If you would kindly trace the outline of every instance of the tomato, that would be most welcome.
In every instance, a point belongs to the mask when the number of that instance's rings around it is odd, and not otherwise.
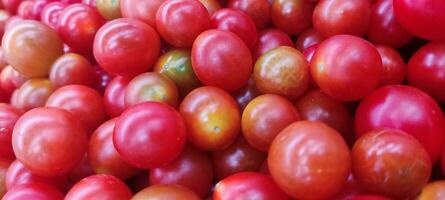
[[[269,150],[268,161],[269,169],[272,177],[280,188],[293,198],[308,199],[328,199],[340,191],[346,180],[349,174],[351,165],[351,159],[348,147],[345,142],[337,131],[321,122],[302,121],[291,124],[279,133],[272,143]]]
[[[248,48],[253,48],[257,40],[257,30],[254,23],[250,17],[246,14],[244,12],[233,9],[224,8],[219,10],[212,15],[211,22],[211,27],[217,29],[222,30],[229,31],[235,34],[244,41]]]
[[[255,98],[246,107],[242,115],[242,132],[248,143],[260,151],[267,152],[273,140],[280,131],[293,122],[300,120],[300,115],[291,102],[281,96],[272,94],[266,94]]]
[[[34,78],[36,79],[31,79],[22,84],[18,90],[17,94],[16,102],[11,104],[15,107],[26,111],[35,108],[39,107],[44,106],[48,98],[54,90],[49,80],[41,78]]]
[[[392,200],[388,198],[383,196],[377,195],[356,195],[351,197],[347,200]]]
[[[445,198],[445,192],[444,194],[445,188],[445,181],[441,180],[443,181],[436,181],[428,183],[422,190],[418,197],[416,198],[419,200],[439,200]]]
[[[183,186],[188,188],[193,191],[202,198],[207,194],[210,189],[212,185],[213,179],[213,172],[211,160],[205,152],[197,149],[191,145],[187,145],[182,153],[178,157],[176,160],[166,165],[156,168],[150,170],[149,179],[150,185],[163,184],[175,184]]]
[[[348,200],[353,197],[363,192],[362,188],[360,187],[355,179],[352,174],[353,173],[350,173],[345,183],[340,191],[335,196],[330,199],[335,200]]]
[[[394,12],[397,20],[403,28],[414,35],[425,39],[432,40],[440,40],[445,38],[443,34],[445,31],[445,27],[441,25],[445,23],[445,13],[442,11],[445,10],[445,2],[440,0],[408,1],[410,0],[393,0],[394,8]],[[427,10],[429,12],[424,12]]]
[[[397,20],[393,8],[393,0],[379,0],[374,4],[372,8],[370,21],[369,28],[367,35],[370,41],[374,43],[379,44],[386,45],[395,48],[399,48],[407,44],[412,40],[413,36],[404,29],[401,26]]]
[[[159,185],[154,185],[146,188],[140,191],[133,196],[132,200],[159,200],[163,199],[168,200],[174,200],[178,199],[189,200],[199,200],[200,198],[193,192],[191,190],[181,186],[177,185],[165,185],[161,184]]]
[[[404,60],[398,52],[390,47],[386,46],[378,45],[376,47],[382,59],[383,72],[382,77],[380,81],[379,86],[389,85],[402,84],[405,78],[406,72],[407,71]]]
[[[248,48],[240,38],[231,32],[219,30],[209,30],[200,34],[193,44],[191,56],[193,69],[198,78],[203,84],[213,86],[219,87],[228,91],[234,91],[241,88],[248,81],[252,68],[252,60],[250,52]]]
[[[419,142],[413,137],[405,132],[393,129],[380,129],[371,131],[361,136],[355,143],[351,153],[352,157],[352,169],[354,176],[358,183],[368,191],[379,194],[391,196],[392,198],[399,199],[411,198],[415,196],[428,181],[431,173],[432,167],[431,161],[429,155]]]
[[[11,70],[9,74],[8,75],[12,84],[16,88],[20,87],[24,83],[28,80],[29,80],[29,78],[24,76],[24,75],[17,71],[15,69],[8,65],[7,68],[9,68]]]
[[[342,34],[347,34],[359,36],[363,36],[368,30],[368,27],[370,22],[372,6],[371,1],[367,0],[321,0],[316,6],[313,15],[313,27],[326,37]]]
[[[0,158],[3,159],[14,159],[15,157],[12,147],[12,139],[11,141],[13,129],[16,122],[23,113],[24,112],[11,106],[7,104],[1,103],[0,104]]]
[[[1,70],[5,68],[8,64],[5,57],[4,52],[2,48],[0,48],[0,68]],[[0,11],[0,13],[0,19],[1,21],[1,17],[2,15]],[[7,16],[8,18],[9,20],[9,16]],[[0,24],[2,23],[0,20]],[[3,34],[1,35],[2,37],[3,35]],[[1,28],[1,24],[0,26]],[[2,32],[4,33],[4,31]]]
[[[269,25],[270,19],[270,13],[271,7],[267,0],[230,0],[228,3],[227,7],[229,8],[236,9],[240,10],[248,14],[255,24],[257,29],[260,30],[265,28]]]
[[[63,195],[53,187],[45,184],[39,183],[29,183],[27,184],[21,185],[13,188],[6,193],[5,196],[3,196],[2,200],[26,200],[30,199],[47,200],[63,200]]]
[[[12,27],[8,28],[4,35],[2,42],[2,46],[6,60],[16,70],[28,77],[39,77],[46,76],[49,72],[51,65],[63,52],[63,44],[56,32],[47,26],[39,22],[31,20],[21,20],[14,23]]]
[[[114,76],[115,75],[110,74],[102,68],[100,66],[96,65],[97,66],[94,66],[95,77],[93,77],[93,81],[95,81],[95,83],[93,87],[95,89],[102,94],[103,94],[106,87],[111,80]]]
[[[443,61],[445,58],[445,42],[433,42],[427,44],[419,49],[410,59],[407,66],[407,75],[408,83],[422,90],[443,104],[445,101],[445,93],[442,88],[445,87],[445,77],[441,74],[445,74],[445,64]]]
[[[312,28],[311,29],[307,29],[307,30],[303,32],[299,35],[295,44],[296,48],[302,52],[308,48],[314,45],[321,43],[325,38],[316,30]]]
[[[82,159],[87,147],[87,135],[80,121],[73,115],[67,111],[56,108],[41,107],[28,111],[17,121],[13,131],[12,141],[14,152],[18,160],[27,168],[37,175],[44,176],[59,176],[67,173]]]
[[[108,22],[100,28],[95,37],[93,48],[94,56],[100,66],[108,72],[112,74],[124,76],[134,76],[150,69],[155,62],[160,52],[160,40],[158,35],[154,29],[148,25],[140,21],[134,19],[120,18]]]
[[[262,31],[260,31],[258,36],[258,40],[254,48],[253,49],[253,57],[255,62],[261,55],[262,55],[266,52],[280,46],[288,46],[292,47],[293,43],[291,39],[287,34],[282,31],[278,29],[267,29]]]
[[[78,84],[83,85],[90,86],[94,85],[94,79],[92,78],[95,74],[93,66],[90,63],[86,58],[78,54],[72,53],[68,53],[61,56],[53,63],[49,73],[49,78],[53,87],[56,88],[60,88],[60,87],[72,84]]]
[[[58,22],[58,20],[61,14],[63,9],[68,5],[64,3],[56,1],[57,2],[52,2],[47,4],[43,9],[41,15],[41,22],[47,25],[55,30],[57,30]]]
[[[363,100],[358,107],[355,116],[355,125],[356,133],[360,136],[371,130],[379,128],[389,128],[402,130],[416,138],[422,144],[429,154],[433,163],[439,159],[444,145],[444,137],[445,128],[443,122],[444,116],[439,106],[433,99],[423,92],[413,87],[393,85],[394,86],[387,86],[377,89]],[[415,112],[415,117],[412,116]]]
[[[282,46],[271,50],[262,55],[256,62],[255,64],[253,76],[256,84],[260,92],[265,93],[278,94],[290,99],[295,99],[302,95],[308,89],[310,77],[309,67],[308,63],[300,52],[294,48],[285,46]]]
[[[256,97],[260,95],[260,93],[258,90],[252,77],[248,80],[248,81],[246,85],[242,88],[232,93],[232,95],[235,99],[237,103],[240,110],[243,111],[249,102],[255,98]]]
[[[5,7],[6,11],[8,11],[11,15],[16,14],[17,10],[19,6],[23,0],[1,0],[3,6]]]
[[[115,177],[110,175],[105,175],[99,174],[91,176],[85,178],[75,184],[66,195],[64,199],[67,200],[95,199],[106,199],[123,200],[127,200],[131,198],[132,194],[129,188],[119,179]]]
[[[156,26],[159,33],[168,43],[176,47],[191,47],[196,37],[202,32],[206,30],[210,27],[210,17],[206,8],[199,1],[193,0],[166,0],[159,8],[156,15]]]
[[[288,200],[290,199],[276,184],[271,177],[260,173],[248,172],[241,172],[243,173],[238,173],[224,179],[217,183],[213,196],[213,200],[236,200],[249,199],[253,197],[263,200],[269,199],[280,200]]]
[[[156,27],[156,14],[161,4],[167,0],[120,0],[120,4],[122,16],[125,18],[134,18],[142,21],[146,23],[152,27]]]
[[[360,99],[374,90],[377,86],[382,76],[383,70],[381,57],[375,47],[364,39],[350,35],[338,35],[329,38],[319,45],[311,60],[311,70],[312,76],[318,86],[328,95],[337,100],[344,101],[352,101]]]
[[[186,129],[184,121],[178,112],[174,108],[163,103],[155,102],[147,102],[138,104],[127,109],[122,114],[117,120],[114,130],[113,139],[114,146],[123,160],[140,168],[144,168],[149,169],[159,167],[168,163],[176,159],[183,149],[186,138]]]
[[[105,110],[109,117],[116,117],[118,116],[124,111],[125,107],[125,90],[130,80],[129,78],[119,76],[115,76],[109,83],[106,87],[104,94],[104,102]]]
[[[99,11],[99,12],[105,19],[110,20],[123,17],[122,16],[121,14],[120,1],[118,0],[97,0],[96,3],[97,10]]]
[[[7,190],[5,183],[6,176],[7,170],[11,162],[11,160],[7,159],[1,159],[0,162],[0,197],[3,197]]]
[[[312,15],[314,8],[314,4],[306,0],[297,0],[299,1],[291,0],[275,0],[271,6],[271,16],[272,24],[276,27],[282,30],[290,35],[296,35],[307,29],[311,26],[312,20]]]
[[[218,0],[199,0],[204,6],[207,10],[210,16],[212,16],[217,10],[221,9],[221,6]]]
[[[88,155],[89,162],[91,166],[97,174],[109,174],[121,179],[126,179],[135,175],[138,173],[138,169],[127,163],[123,161],[113,144],[113,133],[115,125],[117,118],[113,118],[105,122],[97,128],[91,136],[89,140]]]
[[[240,112],[234,99],[228,93],[221,89],[210,86],[205,86],[196,89],[189,93],[184,99],[180,105],[179,110],[185,121],[187,128],[188,139],[192,144],[201,149],[209,151],[224,149],[235,140],[240,130],[240,123],[241,119]]]
[[[60,88],[53,92],[46,102],[46,106],[51,107],[55,107],[67,110],[76,116],[82,123],[86,129],[89,134],[90,134],[106,119],[106,115],[102,97],[97,91],[91,88],[85,86],[79,85],[69,85]]]
[[[41,18],[41,14],[43,10],[44,7],[53,0],[38,0],[34,1],[24,1],[19,5],[17,14],[25,19],[31,19],[39,21]]]
[[[235,142],[228,147],[222,150],[212,152],[212,160],[214,172],[216,180],[221,180],[231,175],[235,174],[239,172],[250,171],[259,171],[262,165],[266,158],[266,153],[260,151],[256,149],[251,146],[240,136]]]
[[[13,73],[17,72],[17,74],[20,74],[9,65],[2,70],[1,69],[0,78],[0,88],[5,92],[10,95],[17,87],[15,85],[12,80],[13,77],[12,76]]]
[[[86,153],[80,163],[77,164],[68,174],[68,176],[70,183],[76,183],[83,179],[87,177],[95,174],[95,173],[91,166],[89,162],[88,156]]]

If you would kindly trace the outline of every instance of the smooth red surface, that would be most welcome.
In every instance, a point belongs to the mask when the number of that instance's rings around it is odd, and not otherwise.
[[[320,44],[324,39],[325,41],[325,37],[319,33],[316,29],[310,28],[312,29],[308,29],[300,34],[297,39],[295,43],[296,48],[302,52],[308,48],[314,45]]]
[[[382,59],[383,72],[382,77],[380,81],[379,86],[390,85],[401,84],[404,82],[406,73],[407,73],[407,69],[404,61],[400,54],[394,49],[390,47],[386,46],[378,45],[376,47]]]
[[[229,8],[236,9],[240,10],[248,14],[255,24],[258,30],[264,29],[265,28],[269,25],[270,19],[270,7],[271,7],[267,0],[230,0],[228,3],[227,7]]]
[[[279,29],[265,29],[258,33],[258,40],[255,46],[252,51],[253,56],[253,60],[255,61],[262,55],[268,51],[278,47],[281,46],[288,46],[292,47],[293,43],[290,37],[284,32]]]
[[[146,23],[152,27],[156,27],[156,13],[159,8],[163,2],[167,1],[165,0],[120,0],[121,14],[122,12],[123,17],[128,18],[134,18],[142,21]]]
[[[54,90],[49,80],[45,78],[33,78],[23,83],[17,91],[16,102],[11,101],[11,105],[17,108],[22,110],[27,111],[31,109],[40,107],[44,106],[48,98]]]
[[[94,69],[90,62],[84,57],[78,54],[72,53],[68,53],[59,57],[52,65],[49,74],[49,78],[53,87],[56,88],[72,84],[78,84],[88,86],[93,86],[96,80],[93,78],[95,75]]]
[[[0,104],[0,158],[3,159],[14,159],[15,157],[12,147],[12,137],[13,129],[15,125],[16,122],[23,113],[24,112],[11,106],[7,104],[1,103]]]
[[[175,200],[179,199],[190,200],[199,200],[200,198],[192,191],[191,190],[181,186],[175,185],[168,185],[161,184],[157,185],[154,185],[146,188],[140,191],[133,196],[132,200]]]
[[[76,183],[65,196],[64,200],[68,200],[95,199],[100,200],[98,199],[129,200],[132,196],[130,189],[126,186],[124,182],[117,178],[113,176],[109,175],[104,175],[98,174],[100,175],[93,175],[85,178]]]
[[[314,4],[306,0],[274,0],[271,6],[271,16],[272,24],[276,27],[282,30],[290,35],[296,35],[307,29],[311,26],[312,19],[312,15],[314,8]]]
[[[125,77],[119,76],[115,76],[109,83],[106,87],[105,89],[104,96],[104,104],[106,112],[107,113],[109,117],[116,117],[120,115],[125,109],[125,90],[130,80],[130,79]]]
[[[64,3],[56,1],[57,2],[51,2],[45,5],[43,8],[41,15],[41,22],[49,26],[55,30],[57,30],[58,22],[58,20],[61,14],[63,9],[68,5]]]
[[[2,200],[27,200],[31,199],[46,200],[61,200],[64,198],[62,194],[53,187],[45,184],[39,183],[30,183],[22,185],[13,188],[6,193],[5,196],[3,196]]]

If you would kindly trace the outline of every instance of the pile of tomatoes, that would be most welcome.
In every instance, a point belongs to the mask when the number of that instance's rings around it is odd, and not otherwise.
[[[445,119],[442,105],[445,101],[445,0],[82,0],[1,0],[0,21],[1,46],[0,51],[0,186],[1,200],[237,200],[382,200],[396,199],[445,200]]]

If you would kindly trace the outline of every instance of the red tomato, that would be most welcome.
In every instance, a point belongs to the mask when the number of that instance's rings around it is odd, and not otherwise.
[[[252,69],[252,58],[249,49],[240,38],[231,32],[218,30],[209,30],[200,34],[193,44],[191,57],[192,61],[192,66],[196,75],[201,82],[206,85],[216,86],[224,89],[228,91],[234,91],[240,88],[247,83]]]
[[[2,200],[28,200],[32,199],[45,200],[63,200],[64,198],[62,194],[53,187],[45,184],[39,183],[30,183],[22,185],[13,188],[6,193],[5,196],[3,196]]]
[[[350,35],[338,35],[329,38],[320,44],[312,58],[311,63],[311,70],[312,76],[317,85],[328,95],[337,100],[346,101],[354,101],[360,99],[374,90],[377,86],[382,76],[383,70],[381,57],[375,47],[364,39]]]
[[[383,129],[381,130],[373,130],[360,137],[355,143],[351,153],[352,157],[352,171],[357,182],[366,190],[374,193],[391,196],[396,199],[408,199],[414,197],[428,181],[431,173],[432,167],[431,161],[427,152],[415,138],[408,134],[402,131],[393,129]]]
[[[199,200],[200,198],[193,192],[191,190],[181,186],[177,185],[165,185],[159,184],[161,185],[154,185],[146,188],[140,191],[133,196],[132,200],[186,200]]]
[[[444,199],[445,197],[445,181],[443,180],[439,181],[437,181],[431,182],[424,187],[423,188],[421,192],[417,198],[419,200],[437,200]]]
[[[386,128],[399,129],[415,137],[422,144],[429,154],[433,163],[438,160],[441,154],[444,144],[445,137],[443,133],[445,132],[444,120],[444,116],[438,104],[433,99],[423,92],[413,87],[393,85],[394,86],[386,86],[376,90],[364,99],[360,104],[356,112],[355,119],[355,123],[356,133],[360,136],[371,130],[379,128]]]
[[[104,104],[106,112],[107,113],[109,117],[116,117],[120,115],[125,109],[125,90],[130,80],[129,78],[119,76],[115,76],[109,83],[106,87],[104,94]]]
[[[260,95],[260,93],[258,90],[252,77],[248,80],[248,83],[242,88],[232,93],[232,95],[235,99],[241,111],[243,111],[249,102],[255,98],[256,97]]]
[[[23,0],[1,0],[2,4],[8,12],[12,15],[16,14],[17,12],[17,10],[19,6]]]
[[[357,195],[353,196],[347,199],[350,200],[390,200],[392,199],[383,196],[377,195]]]
[[[122,16],[121,13],[120,4],[119,0],[112,1],[108,0],[97,0],[96,3],[97,10],[99,11],[99,12],[105,19],[110,20],[123,17]]]
[[[115,126],[113,137],[113,142],[116,149],[124,161],[141,168],[149,169],[159,167],[168,163],[176,159],[183,149],[186,138],[186,128],[183,120],[179,113],[174,108],[163,103],[155,102],[146,102],[138,104],[127,109],[118,119]]]
[[[80,162],[87,148],[87,134],[79,120],[73,115],[67,111],[56,108],[41,107],[26,112],[17,122],[14,128],[12,139],[13,149],[18,160],[26,167],[37,175],[44,176],[59,176],[65,174],[71,170],[76,164]]]
[[[22,75],[9,65],[2,70],[1,69],[0,78],[0,88],[5,92],[10,95],[14,90],[18,88],[14,83],[13,80],[15,77],[22,80],[18,81],[21,82],[20,85],[24,83],[22,82],[25,82],[27,78]]]
[[[70,183],[75,183],[83,179],[94,174],[96,174],[95,173],[90,164],[89,161],[87,154],[85,154],[85,155],[80,163],[79,163],[69,172],[68,176]]]
[[[15,156],[12,147],[12,133],[16,122],[23,113],[24,112],[11,106],[7,104],[1,103],[0,104],[0,157],[2,160],[7,159],[15,159]]]
[[[290,35],[296,35],[307,29],[311,26],[312,20],[312,15],[314,8],[314,4],[306,0],[297,0],[299,1],[291,0],[275,0],[271,6],[271,17],[273,25],[278,28]]]
[[[282,31],[278,29],[268,29],[261,31],[258,36],[258,40],[254,48],[253,49],[253,57],[255,62],[261,55],[262,55],[268,51],[278,47],[281,46],[288,46],[292,47],[293,43],[291,39],[287,34]]]
[[[22,84],[17,93],[16,102],[10,103],[15,107],[21,109],[25,111],[35,108],[39,107],[44,106],[48,98],[54,90],[49,80],[41,78],[34,78],[36,79],[31,79]]]
[[[77,84],[89,86],[93,86],[95,81],[93,77],[95,76],[94,68],[86,58],[78,54],[72,53],[68,53],[61,56],[53,63],[49,73],[49,78],[53,87],[56,88],[72,84]]]
[[[45,6],[42,11],[41,16],[41,22],[49,26],[55,30],[57,30],[58,22],[58,20],[61,14],[63,9],[68,5],[64,3],[56,1],[57,2],[52,2],[46,5]]]
[[[228,3],[227,7],[229,8],[236,9],[240,10],[248,14],[255,24],[257,29],[260,30],[266,28],[269,24],[270,18],[270,14],[271,6],[267,0],[230,0]]]
[[[221,6],[218,0],[199,0],[204,6],[207,10],[210,16],[214,14],[217,10],[221,9]]]
[[[445,24],[445,12],[443,12],[445,9],[445,1],[439,0],[425,0],[421,1],[399,0],[393,0],[394,8],[394,12],[398,21],[404,29],[418,37],[430,40],[436,40],[445,39],[444,33],[445,31],[445,26],[442,25]]]
[[[120,4],[122,16],[125,18],[134,18],[142,21],[146,23],[152,27],[156,27],[156,14],[161,4],[167,0],[120,0]]]
[[[108,72],[112,74],[124,76],[134,76],[151,69],[157,58],[160,52],[160,40],[158,35],[154,29],[148,25],[135,19],[122,18],[108,22],[100,28],[95,37],[93,46],[94,56],[100,66]]]
[[[317,30],[323,35],[327,37],[340,34],[347,34],[359,36],[363,36],[368,30],[368,27],[370,22],[372,7],[371,1],[367,0],[321,0],[316,6],[313,15],[313,27]]]
[[[180,106],[180,112],[184,119],[187,126],[188,135],[187,136],[189,141],[198,148],[209,151],[224,149],[234,141],[239,133],[240,129],[240,123],[241,119],[240,112],[234,99],[228,93],[221,89],[210,86],[205,86],[196,89],[191,92],[185,97]]]
[[[345,182],[350,172],[351,160],[348,147],[338,132],[321,122],[301,121],[292,124],[285,128],[274,140],[270,148],[268,158],[268,165],[272,177],[280,188],[293,198],[310,199],[328,199],[340,191]]]
[[[325,37],[320,34],[316,29],[310,28],[312,29],[307,29],[307,30],[303,32],[299,35],[295,44],[296,48],[302,52],[308,48],[314,45],[316,45],[322,42],[325,38]]]
[[[1,159],[0,162],[0,197],[3,197],[4,195],[7,191],[7,189],[5,185],[5,182],[7,170],[10,164],[11,164],[11,160],[7,159]]]
[[[253,198],[258,199],[264,200],[268,199],[279,200],[288,200],[290,199],[275,183],[270,176],[259,173],[249,172],[241,172],[243,173],[238,173],[224,179],[217,183],[213,195],[213,200],[240,200]]]
[[[168,43],[176,47],[191,47],[196,37],[202,32],[206,30],[210,27],[210,16],[203,4],[195,0],[166,0],[159,8],[156,14],[156,26],[159,33]]]
[[[119,179],[115,177],[110,175],[105,175],[99,174],[97,175],[89,176],[76,183],[65,196],[64,200],[99,199],[127,200],[131,198],[132,194],[129,188]]]
[[[390,47],[379,45],[376,46],[376,47],[382,59],[383,72],[382,77],[380,81],[379,86],[389,85],[402,84],[405,78],[406,71],[407,71],[404,60],[398,52]]]

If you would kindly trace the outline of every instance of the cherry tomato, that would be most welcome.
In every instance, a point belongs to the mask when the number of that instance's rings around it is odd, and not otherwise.
[[[273,25],[278,28],[290,35],[296,35],[307,29],[311,26],[312,20],[312,15],[314,8],[314,4],[306,0],[297,0],[299,1],[291,0],[274,0],[271,9],[271,17]]]
[[[242,11],[249,15],[255,24],[257,29],[260,30],[265,28],[269,25],[270,19],[270,14],[271,6],[268,2],[267,0],[230,0],[228,3],[228,8],[237,9]]]
[[[104,102],[105,110],[109,117],[116,117],[118,116],[124,111],[125,107],[125,90],[130,80],[129,78],[119,76],[115,76],[109,83],[106,87],[104,94]]]
[[[62,194],[53,187],[45,184],[39,183],[30,183],[22,185],[13,188],[6,193],[5,196],[3,196],[2,200],[26,200],[30,199],[47,200],[63,200],[64,198]]]
[[[186,129],[184,121],[178,112],[174,108],[163,103],[155,102],[144,102],[126,109],[118,119],[115,126],[113,137],[113,142],[116,149],[124,161],[141,168],[145,168],[149,169],[159,167],[168,163],[176,159],[181,152],[184,146],[186,138]]]
[[[327,39],[318,46],[317,50],[313,56],[311,62],[311,70],[312,76],[317,85],[328,95],[337,100],[344,101],[352,101],[360,99],[374,90],[377,86],[382,76],[383,70],[381,57],[375,47],[364,39],[350,35],[338,35]]]
[[[248,81],[252,68],[252,60],[250,52],[248,48],[240,38],[231,32],[218,30],[211,30],[201,33],[193,44],[192,51],[192,66],[198,78],[203,84],[220,87],[228,91],[234,91],[241,88]]]
[[[18,12],[17,14],[25,19],[31,19],[39,21],[41,18],[41,14],[43,10],[44,7],[53,0],[36,0],[34,1],[24,1],[19,5]]]
[[[293,43],[291,39],[287,34],[282,31],[278,29],[267,29],[260,32],[259,33],[258,40],[254,48],[253,49],[253,57],[255,62],[261,55],[262,55],[268,51],[278,47],[281,46],[288,46],[292,47]]]
[[[243,112],[242,117],[242,132],[248,143],[260,151],[267,152],[273,140],[280,131],[293,122],[300,120],[300,116],[298,112],[291,102],[281,96],[272,94],[266,94],[255,98],[249,103]]]
[[[206,86],[195,89],[185,97],[180,106],[180,112],[184,119],[187,126],[188,135],[187,136],[189,141],[194,145],[204,150],[218,150],[223,149],[232,143],[236,138],[240,130],[240,123],[241,119],[240,112],[234,99],[228,93],[221,89],[210,86]]]
[[[278,94],[290,99],[295,99],[302,95],[308,89],[310,77],[309,67],[308,63],[300,52],[294,48],[285,46],[279,47],[269,51],[264,54],[256,61],[253,75],[256,85],[261,93],[265,93]]]
[[[186,200],[199,200],[200,198],[193,192],[191,190],[181,186],[177,185],[165,185],[161,184],[159,185],[154,185],[146,188],[140,191],[133,196],[132,200],[171,200],[177,200],[181,199]]]
[[[95,83],[93,87],[95,89],[102,94],[103,94],[106,87],[111,80],[114,76],[115,75],[110,74],[102,68],[99,66],[97,64],[94,68],[95,76],[94,74],[93,81],[95,78]]]
[[[233,175],[224,179],[217,183],[213,196],[213,200],[238,200],[249,199],[253,197],[263,200],[269,199],[280,200],[288,200],[290,199],[275,183],[270,176],[259,173],[249,172],[242,172]]]
[[[314,45],[316,45],[322,42],[325,38],[325,37],[320,34],[316,29],[310,28],[312,29],[307,29],[307,30],[303,32],[299,35],[295,44],[296,48],[302,52],[308,48]]]
[[[17,12],[17,10],[19,6],[23,0],[1,0],[2,4],[8,12],[12,15],[16,14]]]
[[[361,136],[355,143],[351,153],[352,159],[352,169],[354,176],[358,183],[368,191],[379,194],[390,196],[397,199],[404,199],[414,197],[428,181],[432,167],[431,161],[427,152],[415,138],[408,134],[402,131],[393,129],[383,129],[381,130],[373,130]]]
[[[89,176],[76,183],[65,196],[64,200],[99,199],[127,200],[131,198],[132,194],[129,188],[119,179],[113,176],[109,175],[98,174],[98,175]]]
[[[235,99],[237,103],[240,110],[243,111],[249,102],[255,98],[256,97],[260,95],[260,93],[258,90],[252,77],[248,80],[248,83],[242,88],[232,93],[232,95]]]
[[[2,160],[7,159],[15,159],[15,156],[12,147],[12,133],[16,122],[23,113],[24,112],[11,106],[7,104],[1,103],[0,104],[0,157]]]
[[[60,87],[72,84],[77,84],[89,86],[94,86],[94,79],[91,78],[95,75],[94,69],[90,62],[84,57],[78,54],[72,53],[68,53],[61,56],[53,63],[49,73],[49,78],[53,87],[56,88],[60,88]]]
[[[133,18],[137,19],[146,23],[152,27],[156,27],[156,14],[161,4],[167,0],[120,0],[120,4],[122,16],[125,18]]]
[[[421,192],[417,198],[419,200],[437,200],[444,199],[445,197],[445,181],[443,180],[441,181],[436,181],[428,183],[421,191]]]
[[[121,14],[120,1],[118,0],[97,0],[96,3],[97,10],[99,11],[99,12],[105,19],[110,20],[123,17],[122,16]]]
[[[328,199],[340,191],[346,180],[349,174],[351,165],[351,159],[348,147],[345,142],[337,131],[321,122],[301,121],[292,124],[285,128],[274,140],[270,148],[268,158],[268,165],[272,177],[280,188],[293,198],[308,199]]]
[[[91,166],[89,162],[88,156],[89,155],[85,154],[82,159],[68,174],[68,176],[70,183],[76,183],[83,179],[87,177],[95,174],[95,173]]]
[[[108,72],[112,74],[124,76],[134,76],[150,69],[155,62],[160,52],[160,41],[159,37],[154,29],[148,25],[135,19],[121,18],[108,22],[100,28],[95,37],[93,46],[94,56],[100,66]]]
[[[53,91],[54,90],[49,80],[41,78],[34,78],[36,79],[31,79],[22,84],[17,93],[16,102],[12,103],[13,106],[26,111],[35,108],[39,107],[44,106],[47,100]]]
[[[379,45],[376,46],[376,47],[382,59],[383,72],[382,77],[380,81],[379,86],[389,85],[402,84],[405,78],[406,71],[407,71],[404,60],[398,52],[390,47]]]
[[[209,14],[209,16],[212,16],[217,10],[221,9],[221,6],[218,0],[199,0],[204,6],[207,10]]]
[[[191,47],[196,37],[202,32],[206,30],[210,27],[210,17],[206,8],[199,1],[193,0],[166,0],[159,8],[156,15],[156,26],[159,33],[168,43],[176,47]]]
[[[4,195],[7,191],[7,189],[5,185],[5,182],[7,170],[11,162],[11,160],[7,159],[1,159],[0,162],[0,197],[3,197]]]
[[[41,22],[47,25],[57,31],[58,21],[63,9],[68,5],[64,3],[56,1],[57,2],[52,2],[47,4],[43,9],[41,15]]]
[[[18,76],[17,78],[24,79],[22,80],[26,81],[26,77],[25,77],[9,65],[2,70],[1,69],[0,78],[0,88],[5,92],[10,95],[18,87],[14,84],[13,80],[14,76],[13,74],[17,74]]]
[[[0,48],[0,68],[1,70],[5,68],[7,65],[8,67],[8,64],[5,57],[4,52],[2,48]],[[1,15],[2,17],[1,11],[0,13],[0,21],[1,19]],[[0,22],[0,27],[1,29],[1,25],[2,21],[1,20]],[[0,35],[3,37],[3,34]],[[7,16],[8,18],[9,20],[9,16]],[[1,32],[4,33],[4,31]]]

